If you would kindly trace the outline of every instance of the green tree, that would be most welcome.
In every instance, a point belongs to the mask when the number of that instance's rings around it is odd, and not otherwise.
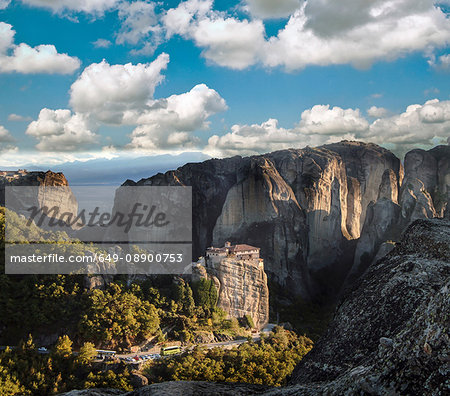
[[[89,364],[94,358],[97,354],[97,352],[94,344],[90,342],[85,342],[81,347],[79,353],[77,357],[77,362],[83,365]]]
[[[67,358],[71,356],[72,354],[72,342],[68,336],[64,335],[59,337],[56,343],[54,348],[54,352],[55,356],[62,358]]]
[[[198,282],[194,282],[192,287],[196,305],[203,307],[212,308],[216,307],[218,296],[217,290],[213,280],[202,278]]]
[[[88,298],[88,308],[79,323],[79,327],[80,335],[86,340],[92,341],[96,344],[101,343],[113,347],[119,346],[126,347],[131,346],[133,342],[141,340],[148,337],[157,331],[160,323],[158,313],[156,307],[145,300],[142,300],[131,292],[125,290],[119,285],[112,283],[106,291],[95,289]]]

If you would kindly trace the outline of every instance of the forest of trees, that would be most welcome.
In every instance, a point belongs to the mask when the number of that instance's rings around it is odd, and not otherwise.
[[[169,361],[154,361],[145,369],[145,373],[152,382],[157,382],[178,380],[195,381],[212,381],[241,382],[279,386],[285,384],[287,378],[292,372],[295,366],[312,348],[312,341],[306,337],[297,335],[280,327],[276,327],[267,340],[263,337],[260,342],[248,342],[230,350],[219,348],[207,349],[200,347],[195,347],[193,351],[174,358]]]
[[[115,361],[98,363],[93,361],[97,348],[112,348],[119,351],[151,338],[159,344],[175,339],[187,345],[197,342],[198,334],[207,333],[226,339],[249,336],[254,320],[249,316],[238,319],[229,319],[224,311],[217,307],[218,294],[213,281],[204,279],[195,282],[167,275],[148,277],[130,284],[126,275],[117,275],[104,287],[90,289],[86,287],[87,275],[4,275],[4,245],[5,211],[0,207],[1,256],[0,269],[0,345],[10,345],[15,347],[0,351],[0,395],[50,395],[76,388],[106,387],[131,390],[130,372],[126,364]],[[154,361],[145,368],[145,373],[151,382],[175,380],[239,381],[258,384],[279,385],[284,383],[296,364],[312,348],[312,341],[277,327],[269,338],[258,343],[248,342],[232,350],[197,348],[174,358]],[[66,243],[65,233],[51,234],[34,227],[27,229],[22,218],[14,215],[10,218],[15,229],[34,234],[43,232],[50,243]],[[42,346],[38,342],[49,335],[57,335],[49,354],[40,354],[36,348]]]

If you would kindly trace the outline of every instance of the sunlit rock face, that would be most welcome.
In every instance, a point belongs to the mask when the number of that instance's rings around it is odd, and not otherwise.
[[[406,224],[418,219],[438,217],[450,217],[450,146],[438,146],[428,151],[418,149],[408,152],[405,157],[405,179],[400,192],[400,203],[402,207],[402,222]]]
[[[206,257],[201,258],[193,269],[193,280],[198,280],[204,278],[213,280],[218,293],[218,298],[217,305],[225,311],[229,317],[236,318],[242,318],[247,315],[251,317],[256,328],[262,328],[269,322],[269,291],[267,281],[267,276],[264,270],[264,261],[256,257],[254,258],[241,257],[231,254],[213,259],[209,258],[207,253]]]
[[[312,298],[319,295],[333,295],[339,291],[353,264],[355,244],[361,233],[367,214],[369,203],[382,198],[398,203],[398,191],[402,175],[401,163],[391,152],[375,145],[356,142],[343,142],[316,148],[290,149],[247,158],[238,157],[187,164],[174,171],[156,175],[138,182],[126,181],[126,185],[192,185],[193,197],[193,259],[202,255],[209,245],[222,246],[225,241],[230,240],[260,247],[268,277],[283,287],[289,294]]]
[[[17,208],[19,213],[28,217],[30,212],[21,213],[20,209],[24,208],[35,207],[40,210],[46,207],[50,209],[54,207],[58,208],[59,215],[65,213],[70,214],[75,218],[78,211],[78,204],[66,178],[63,173],[56,173],[51,171],[43,172],[38,171],[28,172],[24,170],[16,171],[0,171],[0,205],[5,205],[5,187],[11,186],[24,187],[37,187],[29,190],[28,189],[26,195],[22,194],[20,189],[9,197],[8,207],[14,210]],[[51,211],[48,215],[52,215]],[[47,211],[43,210],[44,214]]]

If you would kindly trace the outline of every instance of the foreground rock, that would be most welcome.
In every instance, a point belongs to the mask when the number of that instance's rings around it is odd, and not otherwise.
[[[348,292],[340,304],[326,334],[315,346],[311,353],[306,356],[293,373],[291,383],[309,384],[329,381],[319,388],[327,394],[359,394],[364,391],[370,394],[417,395],[422,394],[437,395],[446,393],[446,379],[450,373],[448,364],[449,340],[448,336],[450,297],[450,222],[435,220],[430,221],[418,220],[408,228],[401,243],[389,254],[377,263],[372,265],[354,288]]]

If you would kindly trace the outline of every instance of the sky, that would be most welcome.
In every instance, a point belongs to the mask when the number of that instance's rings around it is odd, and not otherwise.
[[[450,143],[450,0],[277,0],[213,1],[209,0],[164,1],[86,0],[0,0],[0,166],[11,167],[29,164],[57,164],[95,159],[133,158],[190,152],[218,158],[234,155],[250,155],[293,147],[316,146],[345,139],[378,143],[400,156],[415,147],[428,149],[436,145]]]

